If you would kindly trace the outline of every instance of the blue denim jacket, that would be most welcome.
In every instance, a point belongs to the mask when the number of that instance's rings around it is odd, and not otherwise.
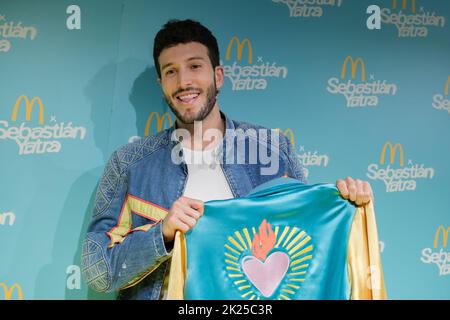
[[[128,144],[113,152],[98,185],[92,219],[83,243],[82,254],[82,270],[88,284],[93,289],[100,292],[118,291],[118,299],[159,299],[165,275],[169,271],[170,245],[164,243],[160,221],[151,220],[132,212],[129,228],[148,226],[133,232],[127,232],[122,241],[112,246],[109,233],[117,226],[123,209],[124,203],[128,196],[142,200],[168,210],[174,201],[183,195],[188,173],[185,162],[177,163],[172,160],[172,152],[181,145],[173,136],[174,126],[156,134]],[[278,132],[259,126],[232,120],[220,113],[225,122],[226,133],[221,145],[222,169],[235,198],[245,196],[255,187],[272,179],[285,175],[305,182],[300,162],[288,139]],[[263,141],[269,141],[266,153],[277,159],[279,168],[269,174],[261,174],[268,166],[266,161],[249,162],[250,143],[256,143],[262,151],[265,147]],[[244,138],[238,138],[228,135],[239,129],[246,133]],[[263,131],[267,132],[267,140],[254,133]],[[237,145],[245,141],[247,147],[244,151]],[[236,161],[229,161],[231,155]]]

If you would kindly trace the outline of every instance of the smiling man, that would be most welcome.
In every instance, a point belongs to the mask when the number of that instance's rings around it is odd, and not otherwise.
[[[196,21],[188,20],[171,20],[155,36],[153,56],[163,94],[176,119],[175,125],[156,134],[124,146],[112,154],[98,186],[93,215],[83,246],[83,271],[89,285],[94,289],[101,292],[118,291],[120,299],[160,299],[165,297],[172,246],[176,230],[186,232],[193,228],[202,215],[205,201],[243,197],[256,187],[268,181],[285,175],[305,183],[301,164],[289,140],[277,131],[244,122],[232,120],[220,111],[217,99],[218,93],[224,82],[224,71],[220,63],[217,40],[208,29]],[[348,177],[337,181],[337,186],[342,196],[358,205],[368,203],[373,197],[370,185],[366,182]]]

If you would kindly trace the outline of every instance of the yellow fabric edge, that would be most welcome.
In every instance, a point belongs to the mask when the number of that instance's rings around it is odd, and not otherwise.
[[[186,276],[187,266],[187,251],[186,246],[185,237],[183,233],[178,230],[175,235],[173,251],[172,259],[170,267],[169,280],[167,296],[167,300],[184,300],[184,289]]]
[[[382,300],[387,299],[387,295],[385,286],[380,254],[378,236],[375,214],[372,201],[367,204],[357,208],[352,224],[348,244],[348,273],[351,285],[351,291],[350,298],[353,300]]]

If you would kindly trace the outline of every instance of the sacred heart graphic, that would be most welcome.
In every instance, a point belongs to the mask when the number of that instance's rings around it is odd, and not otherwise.
[[[235,231],[233,236],[228,236],[228,241],[225,245],[224,260],[228,277],[238,291],[241,297],[249,300],[260,299],[278,299],[289,300],[296,299],[297,292],[304,281],[313,256],[313,247],[310,236],[303,230],[294,226],[276,226],[273,230],[271,224],[264,218],[257,230],[253,227]]]
[[[289,257],[286,253],[278,251],[271,254],[268,257],[264,262],[254,256],[246,256],[243,258],[241,263],[242,269],[247,277],[256,288],[261,292],[264,297],[270,297],[283,279],[289,267],[290,261]]]

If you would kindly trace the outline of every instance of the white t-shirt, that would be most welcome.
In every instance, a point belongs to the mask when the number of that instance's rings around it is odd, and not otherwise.
[[[187,148],[183,148],[183,156],[188,168],[188,176],[183,196],[201,200],[205,202],[211,200],[218,200],[229,199],[234,197],[224,174],[217,155],[217,147],[210,149],[201,151],[197,151]]]
[[[188,176],[183,196],[204,201],[229,199],[234,197],[220,164],[217,154],[217,147],[203,151],[195,151],[188,148],[183,148],[183,156],[188,168]],[[164,280],[162,291],[162,298],[163,300],[167,299],[169,273],[167,273]]]

